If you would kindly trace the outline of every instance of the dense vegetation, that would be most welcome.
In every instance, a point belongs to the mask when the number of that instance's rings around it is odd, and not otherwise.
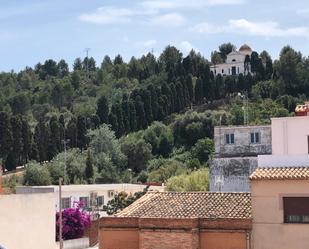
[[[171,177],[188,173],[205,165],[212,152],[212,137],[213,125],[243,124],[242,95],[249,98],[248,111],[250,124],[269,123],[270,117],[291,115],[297,103],[302,103],[309,95],[309,58],[287,46],[282,49],[278,60],[273,61],[265,50],[261,53],[253,52],[251,58],[245,62],[251,65],[252,75],[226,76],[215,76],[210,72],[209,65],[223,61],[228,53],[235,49],[234,45],[229,43],[220,45],[219,50],[212,53],[211,62],[207,61],[202,55],[193,51],[185,57],[174,47],[168,46],[157,59],[150,53],[138,59],[134,57],[126,64],[119,54],[112,60],[107,55],[99,66],[93,58],[76,59],[72,71],[63,59],[58,62],[50,60],[19,72],[0,73],[0,160],[7,171],[13,170],[20,165],[28,164],[24,184],[55,184],[59,176],[64,176],[66,183],[79,183],[137,181],[166,181]],[[65,146],[68,151],[64,153]]]

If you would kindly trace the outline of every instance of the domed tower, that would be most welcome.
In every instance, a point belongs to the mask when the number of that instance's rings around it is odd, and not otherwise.
[[[252,51],[251,47],[246,44],[245,44],[241,46],[239,50],[239,52],[240,52],[247,55],[251,55]]]

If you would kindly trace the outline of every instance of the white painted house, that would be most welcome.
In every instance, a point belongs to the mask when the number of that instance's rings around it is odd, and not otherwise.
[[[85,208],[91,209],[93,206],[99,212],[101,216],[106,214],[102,211],[103,205],[106,205],[108,201],[114,198],[115,194],[122,192],[126,192],[127,194],[132,195],[137,192],[142,191],[148,186],[139,184],[92,184],[88,185],[62,185],[62,209],[68,208],[75,207],[76,203],[81,202],[85,203]],[[55,208],[57,212],[59,209],[59,187],[55,185],[50,186],[44,186],[22,187],[16,187],[16,193],[43,193],[51,191],[55,193],[56,202],[55,203]],[[164,191],[164,186],[150,186],[149,190],[160,191]]]
[[[237,75],[241,74],[246,75],[251,72],[251,68],[250,63],[249,63],[245,65],[245,60],[247,55],[251,57],[252,51],[252,49],[247,45],[245,44],[240,47],[239,51],[233,51],[227,55],[227,58],[225,62],[226,63],[218,64],[210,66],[210,70],[214,75],[218,75],[220,74],[223,76],[233,75]]]

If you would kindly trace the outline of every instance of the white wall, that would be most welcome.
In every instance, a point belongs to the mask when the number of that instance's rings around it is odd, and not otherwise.
[[[12,195],[0,195],[0,244],[7,249],[56,249],[55,234],[55,213],[54,204],[55,202],[54,193],[43,194]]]
[[[309,134],[309,116],[305,116],[301,117],[293,117],[277,118],[273,118],[271,126],[272,128],[272,155],[303,155],[308,154],[308,144],[307,137]]]

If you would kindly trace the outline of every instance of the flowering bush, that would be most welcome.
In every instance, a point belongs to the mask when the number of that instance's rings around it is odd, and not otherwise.
[[[62,211],[62,236],[63,240],[65,240],[81,238],[84,234],[85,229],[90,226],[91,222],[90,219],[90,215],[83,211],[81,211],[81,207],[82,207],[80,203],[76,203],[76,208],[69,208]],[[56,240],[59,241],[59,212],[57,212],[56,215]]]

